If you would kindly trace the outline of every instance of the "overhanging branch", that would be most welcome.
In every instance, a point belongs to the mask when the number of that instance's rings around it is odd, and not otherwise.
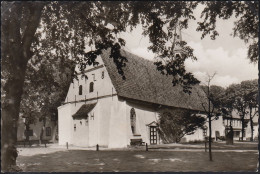
[[[30,13],[30,16],[27,23],[27,26],[25,30],[24,35],[22,39],[22,47],[23,51],[22,53],[24,58],[28,60],[29,58],[30,60],[29,51],[30,53],[30,48],[32,44],[34,37],[35,34],[37,29],[40,22],[41,16],[43,9],[43,7],[48,3],[44,2],[39,2],[35,3],[35,1],[29,9]]]

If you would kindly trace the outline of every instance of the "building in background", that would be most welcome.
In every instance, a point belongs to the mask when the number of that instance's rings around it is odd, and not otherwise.
[[[232,119],[229,115],[229,117],[220,116],[217,120],[213,120],[212,123],[212,138],[217,141],[218,140],[225,140],[227,135],[230,130],[230,124],[232,125],[233,131],[233,139],[236,140],[241,140],[242,134],[242,123],[241,119],[239,115],[236,111],[232,111]],[[182,140],[182,142],[192,141],[196,140],[197,141],[203,141],[205,137],[205,136],[209,136],[209,126],[207,121],[205,125],[206,129],[203,134],[203,130],[197,130],[194,134],[185,136]],[[244,140],[250,141],[251,135],[251,130],[249,118],[249,115],[246,115],[245,120],[246,127],[245,130]],[[258,138],[258,113],[253,119],[253,127],[254,131],[253,132],[253,136],[255,140]]]
[[[39,142],[41,134],[42,134],[42,140],[45,140],[49,142],[57,142],[58,138],[58,132],[57,118],[53,117],[46,117],[45,126],[43,121],[36,120],[35,124],[30,124],[30,128],[29,131],[26,131],[26,127],[24,123],[25,123],[25,119],[20,117],[19,119],[17,131],[17,140],[18,144],[23,142],[26,141],[26,133],[30,134],[29,135],[29,141],[32,143]]]

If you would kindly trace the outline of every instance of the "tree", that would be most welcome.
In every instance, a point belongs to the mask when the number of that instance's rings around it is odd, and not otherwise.
[[[221,100],[224,90],[222,87],[216,86],[211,85],[211,82],[214,77],[217,74],[215,73],[212,75],[207,75],[206,85],[202,87],[206,95],[206,100],[201,96],[200,96],[198,92],[198,96],[202,99],[200,101],[205,113],[207,113],[207,120],[209,123],[209,160],[212,161],[213,161],[212,156],[212,151],[211,147],[212,141],[212,121],[218,119],[219,115],[220,117],[220,112]]]
[[[253,141],[254,137],[253,138],[254,132],[253,123],[253,119],[258,113],[258,104],[259,106],[258,99],[258,81],[256,80],[247,80],[249,81],[245,81],[241,82],[241,86],[246,89],[247,89],[246,96],[245,94],[245,99],[248,105],[249,113],[250,124],[251,130],[251,136],[250,140]]]
[[[254,113],[253,115],[253,109],[255,109],[258,107],[257,95],[258,87],[257,80],[253,80],[249,81],[244,81],[239,84],[234,84],[230,85],[227,89],[227,95],[233,103],[232,108],[239,113],[241,119],[242,125],[242,140],[243,142],[245,131],[245,127],[247,126],[245,121],[245,117],[249,114],[250,123],[251,127],[251,141],[253,138],[253,118],[256,114],[257,113],[256,109]]]
[[[29,61],[34,55],[36,58],[32,63],[34,64],[41,63],[41,56],[60,58],[62,60],[71,59],[80,64],[80,69],[83,73],[84,68],[89,65],[97,64],[96,60],[97,56],[101,54],[103,49],[111,49],[111,57],[114,61],[120,74],[125,78],[122,67],[126,66],[127,59],[120,54],[120,50],[125,44],[125,40],[120,38],[119,34],[126,31],[129,26],[131,30],[139,24],[143,26],[143,34],[149,37],[151,44],[149,48],[162,59],[169,59],[173,60],[165,65],[160,60],[156,64],[159,70],[173,77],[173,85],[179,84],[182,85],[185,92],[189,92],[191,85],[200,82],[190,73],[186,72],[184,62],[187,58],[196,59],[193,54],[193,49],[187,46],[185,41],[177,44],[181,45],[185,53],[182,57],[176,57],[173,53],[173,48],[175,44],[168,45],[174,38],[173,32],[177,22],[183,27],[187,29],[189,20],[194,19],[193,12],[199,2],[174,2],[166,1],[158,3],[156,2],[138,2],[134,1],[132,2],[2,2],[1,24],[1,57],[2,69],[1,78],[3,83],[2,94],[2,120],[1,135],[2,139],[1,143],[2,147],[1,152],[2,170],[7,171],[10,166],[16,164],[16,157],[12,156],[15,148],[17,125],[27,66]],[[242,19],[244,20],[254,18],[255,14],[250,12],[248,7],[244,5],[239,14],[249,14]],[[251,31],[237,30],[245,34],[241,39],[251,36]],[[237,7],[240,3],[234,1],[235,6],[229,7],[232,9]],[[91,51],[85,51],[86,46],[92,47]],[[214,15],[207,11],[203,13],[214,17]],[[208,33],[206,27],[199,29]],[[252,7],[257,10],[258,3]],[[251,56],[257,56],[253,50]],[[257,28],[257,24],[253,23],[252,25]],[[255,50],[254,44],[250,49]],[[206,4],[206,8],[211,6]]]
[[[233,145],[234,143],[233,139],[234,133],[232,124],[233,120],[232,111],[234,110],[233,105],[235,101],[234,96],[234,90],[235,89],[227,88],[224,93],[223,98],[222,96],[221,109],[221,113],[223,117],[223,119],[228,119],[229,121],[229,132],[226,132],[226,144],[228,144]]]
[[[31,124],[35,124],[37,121],[37,119],[40,114],[40,109],[36,102],[37,98],[35,96],[31,95],[30,96],[30,97],[22,99],[21,104],[19,116],[25,119],[24,123],[25,125],[26,130],[25,131],[26,141],[29,141],[29,134],[30,126]],[[24,96],[26,93],[27,92],[24,92]],[[31,90],[30,92],[32,92]]]
[[[254,81],[244,81],[239,84],[234,84],[230,85],[227,89],[227,95],[230,99],[229,100],[233,102],[232,106],[233,110],[237,111],[239,114],[241,119],[242,125],[242,135],[241,139],[243,142],[245,134],[245,129],[247,125],[246,121],[245,120],[245,116],[249,114],[250,123],[251,127],[251,141],[253,138],[253,117],[257,114],[256,109],[254,113],[253,115],[253,109],[255,109],[258,107],[257,95],[258,87],[257,80],[252,80]]]
[[[183,136],[193,134],[195,130],[199,129],[197,128],[202,128],[205,122],[205,118],[196,114],[189,110],[179,109],[163,109],[159,114],[159,132],[160,136],[164,143],[166,143],[179,142]]]
[[[40,141],[42,141],[42,137],[45,129],[46,118],[49,117],[50,120],[52,116],[57,120],[58,115],[57,108],[65,99],[69,85],[72,80],[72,74],[74,71],[74,65],[72,61],[68,60],[62,63],[59,59],[54,61],[49,61],[43,56],[40,58],[45,61],[40,64],[34,65],[30,62],[28,63],[25,80],[20,110],[21,115],[25,120],[26,129],[29,130],[31,124],[38,122],[36,120],[42,121],[43,125],[40,136]],[[29,140],[29,136],[25,139]],[[65,67],[64,63],[68,64]],[[50,60],[53,58],[48,58]]]
[[[15,154],[15,145],[17,133],[17,122],[19,115],[20,104],[21,98],[23,91],[23,86],[25,77],[25,73],[27,62],[31,55],[30,50],[33,40],[34,33],[35,33],[39,23],[41,12],[43,5],[31,9],[30,12],[31,16],[27,17],[28,21],[28,26],[22,37],[20,33],[21,18],[22,6],[17,4],[13,3],[12,8],[10,3],[2,3],[2,10],[6,8],[5,13],[2,13],[1,43],[2,53],[1,51],[2,74],[1,78],[5,79],[5,84],[3,84],[4,98],[2,101],[2,118],[1,135],[2,139],[1,144],[1,156],[2,170],[7,172],[10,165],[15,165],[16,158],[14,154]]]

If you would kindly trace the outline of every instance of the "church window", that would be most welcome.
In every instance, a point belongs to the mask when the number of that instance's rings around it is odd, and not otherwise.
[[[131,127],[132,133],[135,134],[136,132],[136,115],[135,110],[133,107],[130,111],[130,115]]]
[[[94,83],[92,81],[89,86],[89,91],[90,93],[94,91]]]
[[[82,95],[82,85],[80,85],[79,88],[79,95]]]
[[[74,124],[74,131],[76,131],[76,124]]]
[[[96,81],[95,76],[95,74],[91,74],[93,75],[93,81]]]
[[[101,78],[104,79],[104,71],[102,71],[102,73]]]

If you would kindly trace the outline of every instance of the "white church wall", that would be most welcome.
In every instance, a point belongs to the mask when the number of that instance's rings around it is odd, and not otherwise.
[[[91,66],[87,66],[85,74],[88,76],[88,79],[82,78],[80,74],[78,77],[79,81],[76,80],[70,85],[65,102],[72,102],[68,105],[71,107],[69,112],[66,111],[70,108],[61,109],[65,111],[60,111],[61,114],[67,114],[68,118],[61,122],[62,126],[58,127],[64,127],[64,129],[68,129],[63,133],[68,135],[69,131],[71,137],[62,138],[65,136],[61,135],[61,139],[60,141],[62,145],[69,141],[70,144],[81,146],[96,146],[97,143],[101,146],[108,146],[109,142],[109,137],[110,117],[112,109],[111,108],[113,100],[117,98],[116,96],[111,96],[116,94],[116,92],[106,69],[103,65],[102,59],[99,56],[98,59],[99,65],[95,67]],[[94,102],[98,102],[91,114],[94,114],[94,117],[89,117],[89,122],[88,131],[86,127],[80,127],[74,134],[74,123],[72,117],[72,115],[76,113],[81,106],[86,103],[92,103]],[[93,92],[89,92],[90,84],[92,82],[94,82],[94,88]],[[82,85],[82,95],[79,95],[79,86]],[[81,121],[75,121],[77,128]],[[89,141],[85,140],[87,136],[85,136],[86,132],[88,132],[88,140]],[[86,99],[91,101],[83,102],[85,101],[79,102],[80,100],[84,100]],[[121,112],[116,110],[118,109],[120,110],[120,107],[116,107],[118,108],[113,112]],[[83,137],[84,140],[78,140]],[[74,102],[76,99],[76,105]],[[97,99],[101,96],[102,98]],[[76,71],[78,69],[76,66]],[[82,121],[82,126],[84,125]]]
[[[72,144],[72,132],[71,127],[73,123],[72,121],[72,117],[71,110],[72,110],[71,105],[73,104],[65,104],[67,105],[63,105],[59,107],[58,108],[58,123],[59,141],[59,145],[66,145],[67,141],[70,144]]]
[[[102,98],[97,101],[97,105],[94,108],[89,114],[88,122],[88,126],[85,126],[85,119],[79,120],[73,120],[72,129],[72,144],[77,146],[92,147],[96,146],[97,144],[102,147],[108,147],[113,148],[122,147],[126,147],[126,143],[125,110],[125,106],[124,101],[118,101],[117,95],[112,97]],[[71,106],[75,112],[76,112],[84,102],[80,103],[77,103],[78,107]],[[76,124],[76,131],[74,131],[74,124]],[[81,120],[82,124],[79,124]]]
[[[148,144],[150,144],[150,131],[148,126],[146,125],[152,123],[153,121],[157,122],[158,118],[157,114],[154,109],[150,108],[151,107],[144,106],[140,104],[136,104],[131,102],[127,102],[126,109],[127,127],[128,145],[130,145],[130,139],[139,138],[142,138],[142,141]],[[137,135],[137,137],[133,135],[131,128],[130,114],[130,110],[133,108],[135,109],[136,117],[136,134],[142,135],[139,137]],[[158,136],[157,139],[157,143],[159,139],[159,137]]]
[[[70,144],[74,144],[72,137],[73,137],[74,128],[73,119],[72,115],[75,114],[82,105],[86,103],[83,102],[79,102],[81,103],[69,103],[58,107],[58,119],[59,141],[59,145],[66,145],[66,141],[67,142]],[[92,101],[88,103],[92,103],[96,101]]]
[[[99,134],[99,123],[98,125],[99,120],[98,120],[100,116],[98,113],[98,109],[99,104],[98,100],[96,105],[90,113],[89,111],[89,119],[88,117],[89,121],[89,131],[84,133],[83,131],[82,137],[83,135],[88,133],[88,138],[89,136],[88,142],[88,146],[91,147],[96,146],[96,144],[100,143],[98,142]],[[78,138],[80,138],[79,136]]]
[[[111,107],[113,104],[113,103],[117,101],[116,98],[118,97],[114,96],[113,97],[103,98],[98,100],[98,105],[96,106],[97,112],[95,115],[97,115],[98,119],[98,125],[97,126],[99,127],[98,144],[101,146],[108,147],[109,141],[109,133],[111,114]]]
[[[73,145],[78,146],[84,147],[88,147],[89,139],[89,120],[87,119],[81,119],[79,120],[73,120],[73,134],[72,132]]]
[[[97,110],[98,102],[96,105],[93,109],[88,115],[89,115],[88,122],[88,126],[85,126],[85,119],[81,119],[84,120],[84,123],[80,124],[80,120],[73,120],[73,119],[72,115],[76,113],[82,105],[87,104],[95,103],[98,101],[96,100],[92,100],[94,101],[82,102],[74,104],[71,104],[72,112],[71,110],[71,115],[72,123],[70,127],[71,132],[72,136],[72,144],[78,146],[83,146],[85,147],[90,146],[94,146],[99,141],[97,140],[98,134],[98,117]],[[76,124],[76,132],[74,129],[74,124]]]
[[[113,99],[113,103],[111,106],[111,115],[109,123],[110,124],[109,135],[109,141],[108,148],[118,148],[127,147],[128,142],[127,131],[127,127],[126,114],[126,102],[118,99],[118,97],[114,97]]]

